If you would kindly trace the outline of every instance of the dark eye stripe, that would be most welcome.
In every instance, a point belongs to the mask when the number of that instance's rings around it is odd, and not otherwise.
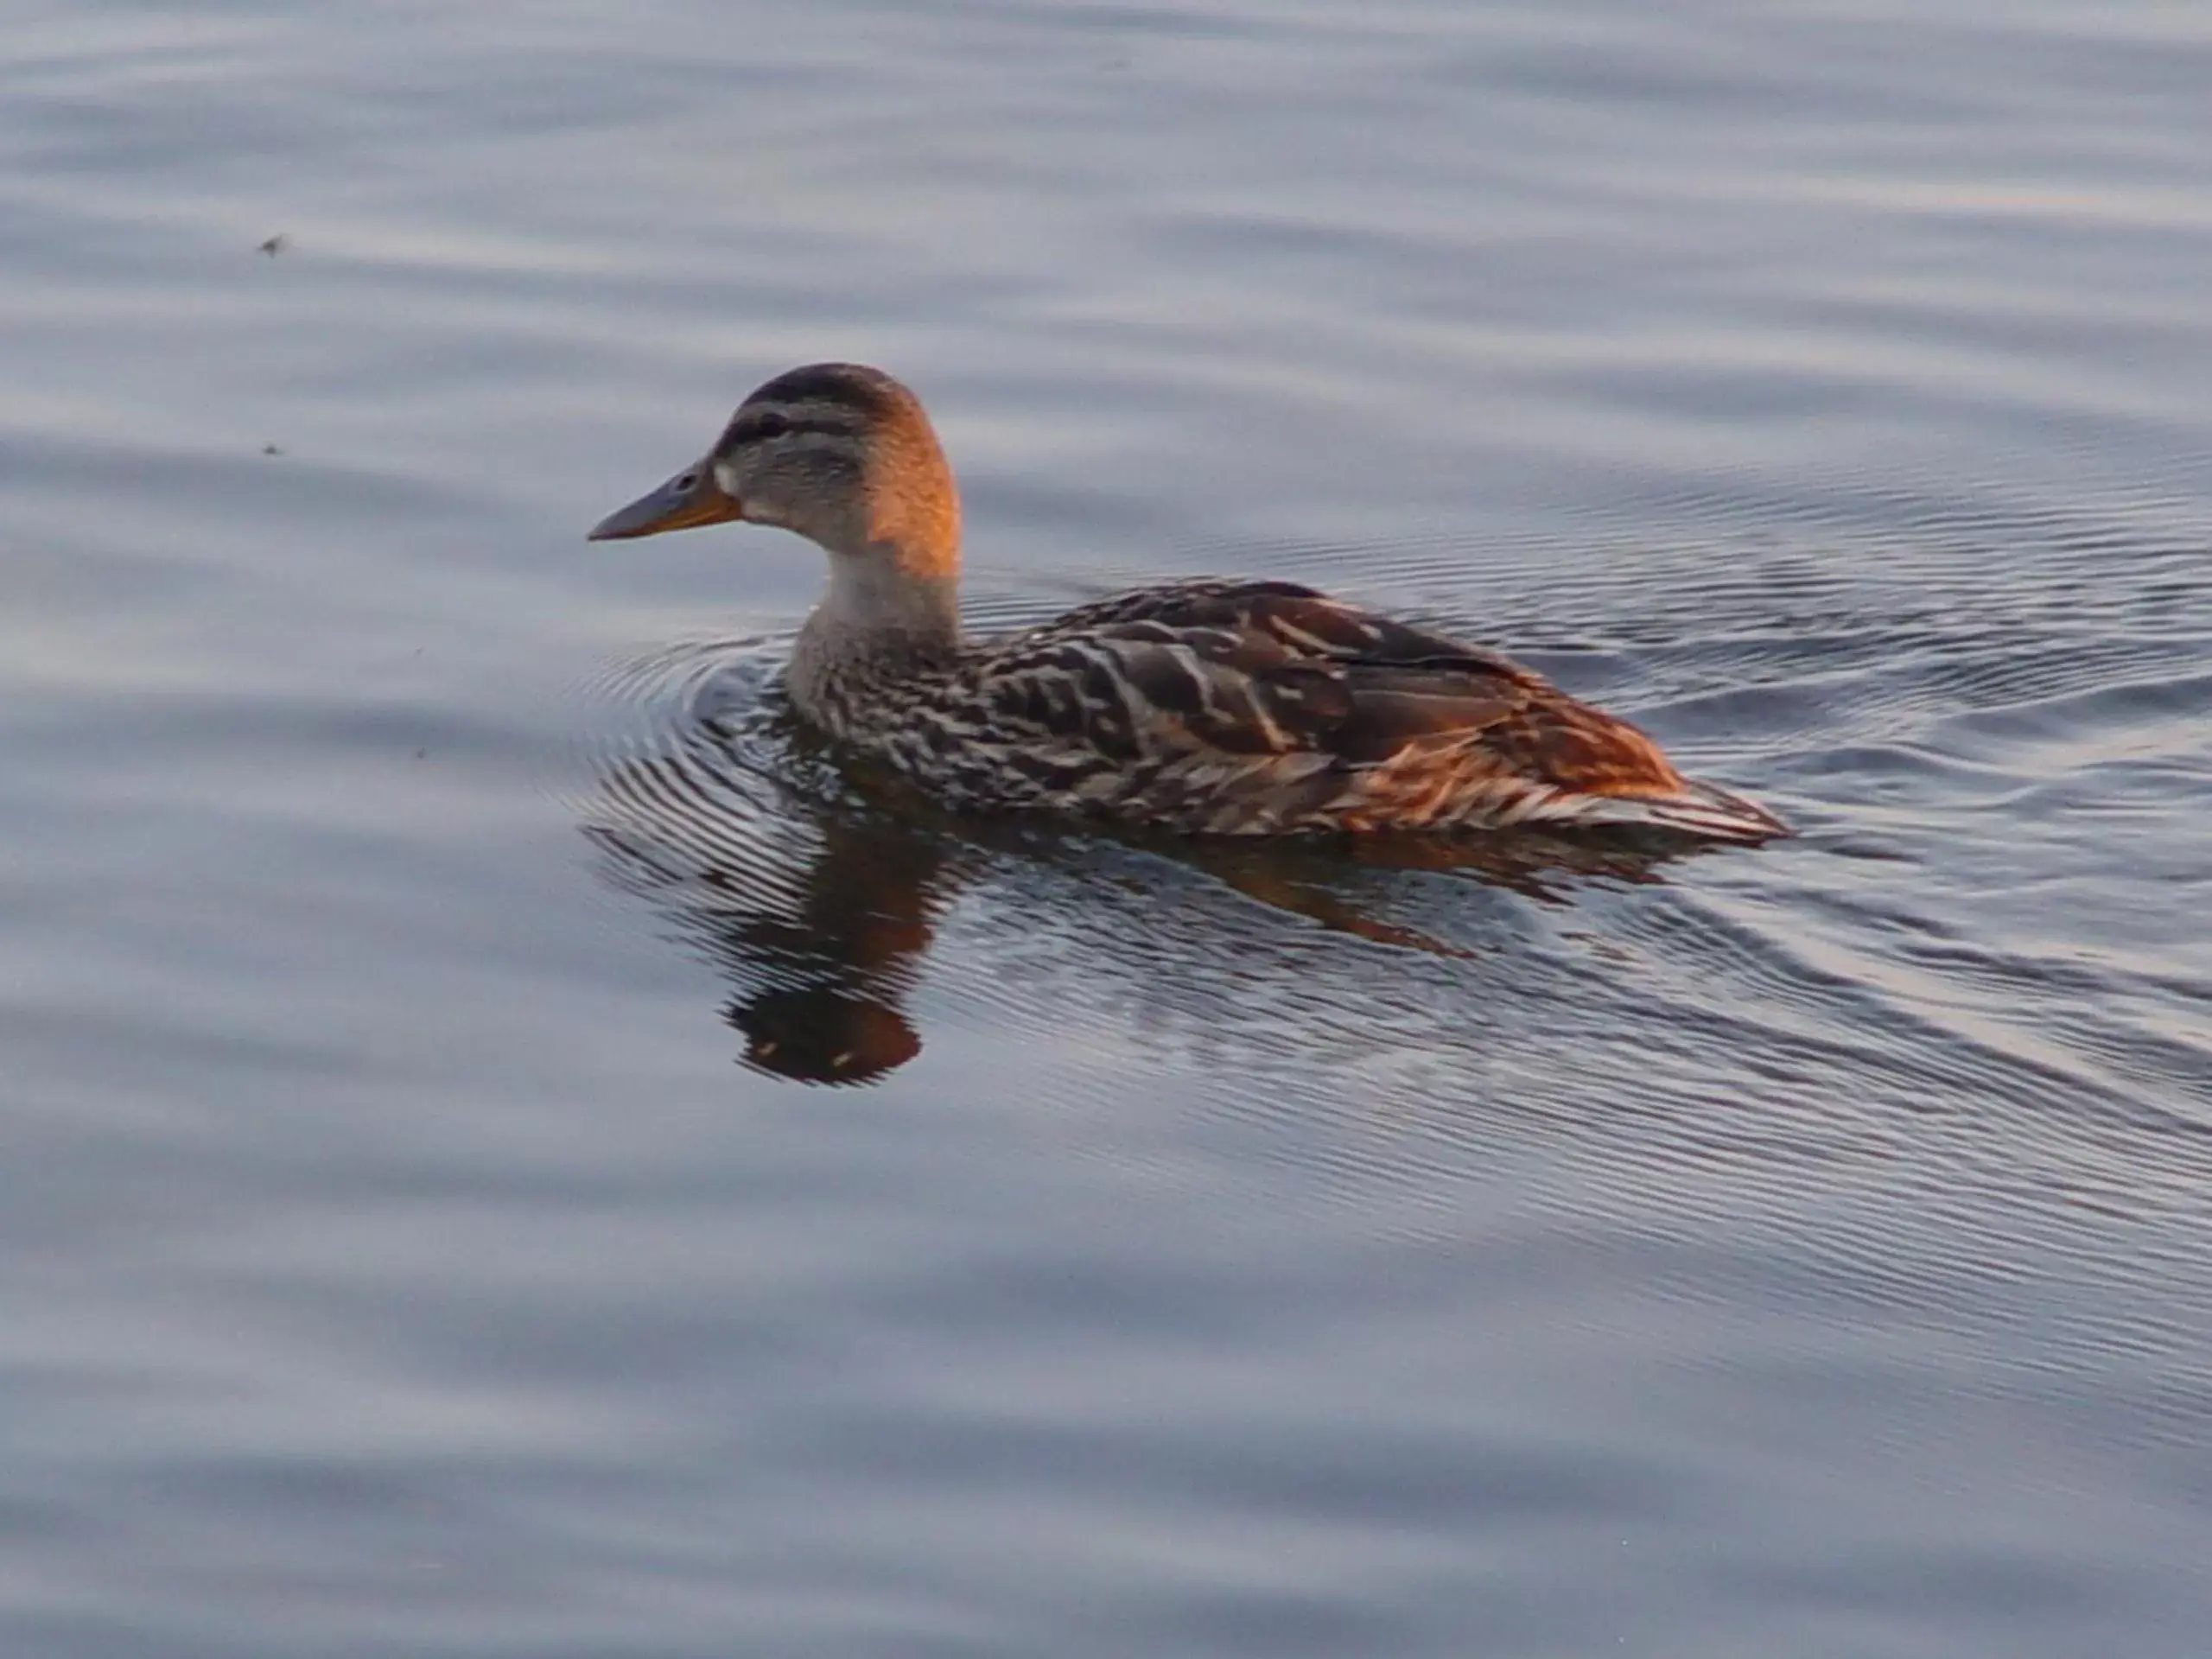
[[[792,435],[852,436],[855,431],[855,423],[847,418],[828,416],[793,419],[775,410],[745,414],[733,420],[720,447],[724,450]]]

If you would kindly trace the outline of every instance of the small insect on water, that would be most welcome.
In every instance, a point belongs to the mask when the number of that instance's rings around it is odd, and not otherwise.
[[[273,258],[290,245],[287,235],[281,232],[271,236],[258,245],[258,251],[264,255]]]

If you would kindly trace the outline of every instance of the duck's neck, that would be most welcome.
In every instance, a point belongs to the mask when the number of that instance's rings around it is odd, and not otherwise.
[[[851,703],[871,690],[950,664],[962,648],[955,561],[908,559],[898,548],[878,546],[865,552],[831,552],[830,587],[801,631],[790,675],[791,690],[802,713],[835,728],[849,723]]]

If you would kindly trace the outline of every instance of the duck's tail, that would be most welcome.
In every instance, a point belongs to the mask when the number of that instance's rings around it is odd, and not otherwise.
[[[1754,842],[1789,836],[1794,833],[1787,822],[1751,800],[1694,780],[1684,779],[1680,789],[1660,795],[1585,795],[1575,798],[1572,821],[1588,825],[1643,826],[1718,841]]]

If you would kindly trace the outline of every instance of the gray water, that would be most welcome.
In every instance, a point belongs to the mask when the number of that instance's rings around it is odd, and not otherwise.
[[[2195,3],[1402,3],[277,5],[24,2],[0,45],[0,496],[6,506],[0,711],[0,1651],[32,1659],[285,1656],[2196,1656],[2212,1650],[2212,14]],[[976,613],[1013,621],[1141,580],[1226,570],[1306,580],[1504,645],[1800,824],[1796,842],[1655,863],[1536,847],[1457,860],[1195,852],[1082,834],[922,822],[853,802],[779,713],[772,679],[821,576],[811,549],[759,529],[588,548],[588,524],[694,454],[758,379],[822,356],[881,362],[930,402],[963,478]]]

